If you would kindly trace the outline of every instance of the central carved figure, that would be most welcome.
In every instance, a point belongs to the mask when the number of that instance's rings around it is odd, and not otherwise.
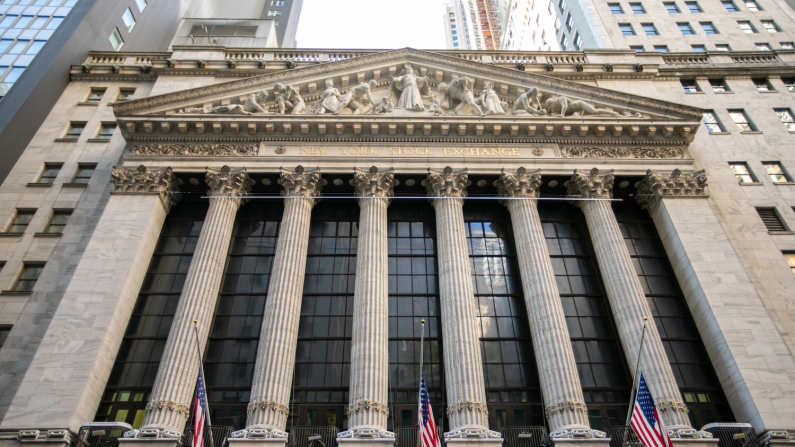
[[[432,95],[428,81],[428,77],[416,77],[412,67],[406,67],[404,74],[398,77],[390,77],[390,98],[397,109],[404,109],[414,111],[424,111],[425,107],[422,101],[422,96],[430,96]]]

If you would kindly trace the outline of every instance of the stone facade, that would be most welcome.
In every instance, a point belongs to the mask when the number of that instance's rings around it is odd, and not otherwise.
[[[547,421],[560,443],[604,443],[604,434],[590,425],[570,343],[556,285],[536,207],[545,200],[572,200],[583,211],[627,361],[635,365],[644,317],[652,318],[609,200],[636,200],[649,211],[734,417],[762,434],[787,432],[795,438],[792,384],[795,380],[795,304],[790,294],[795,278],[783,254],[795,248],[795,234],[767,230],[754,207],[776,207],[786,229],[795,224],[791,181],[774,183],[761,163],[778,162],[791,169],[793,136],[773,111],[793,104],[792,54],[769,52],[775,60],[744,61],[741,72],[729,68],[725,58],[747,58],[745,54],[708,55],[713,64],[689,64],[660,55],[617,51],[573,53],[581,62],[558,65],[552,72],[535,63],[521,71],[513,63],[481,64],[489,54],[431,53],[407,49],[375,54],[356,52],[329,64],[302,63],[292,70],[259,70],[256,59],[229,65],[226,57],[197,59],[179,49],[144,72],[138,66],[73,68],[72,82],[0,191],[0,221],[11,223],[19,210],[38,209],[25,233],[1,233],[0,324],[13,326],[0,356],[0,444],[15,445],[20,430],[77,429],[94,418],[164,221],[177,198],[195,192],[210,204],[163,355],[142,428],[128,443],[171,442],[187,421],[198,363],[193,336],[206,343],[240,202],[260,200],[252,183],[276,187],[266,175],[280,173],[284,212],[274,258],[248,407],[248,425],[234,436],[238,443],[285,443],[312,211],[318,200],[336,200],[333,187],[346,187],[341,177],[349,174],[359,202],[358,241],[355,281],[349,405],[351,427],[341,442],[387,445],[395,440],[387,429],[386,337],[386,217],[399,176],[415,175],[426,191],[413,191],[435,208],[447,404],[446,441],[451,444],[499,444],[500,435],[489,419],[467,244],[464,203],[478,203],[474,188],[494,186],[510,211]],[[677,442],[715,443],[687,420],[687,406],[653,324],[639,363]],[[90,87],[137,88],[136,101],[88,107],[78,103]],[[14,290],[24,265],[46,263],[32,292]],[[73,209],[67,228],[59,238],[45,231],[52,210]],[[727,111],[742,108],[758,130],[740,133]],[[728,163],[746,162],[759,181],[739,184]],[[710,133],[700,121],[705,108],[714,110],[726,131]],[[79,164],[97,164],[87,185],[72,181]],[[92,139],[100,124],[115,122],[119,128],[110,140]],[[39,178],[45,163],[63,164],[52,185]],[[713,93],[706,78],[725,78],[732,94]],[[62,139],[69,124],[86,122],[85,132],[75,140]],[[685,93],[679,79],[696,79],[703,92]],[[767,78],[774,90],[760,93],[750,78]],[[340,98],[318,88],[328,79]],[[555,54],[537,53],[533,60],[547,63]],[[347,96],[356,106],[338,106]]]

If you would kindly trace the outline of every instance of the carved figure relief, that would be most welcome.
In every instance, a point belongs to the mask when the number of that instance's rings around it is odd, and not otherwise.
[[[306,106],[304,101],[300,95],[298,89],[290,85],[285,85],[277,82],[274,86],[274,92],[279,114],[286,114],[289,108],[289,114],[301,114],[305,110]]]
[[[541,91],[536,87],[532,87],[517,98],[512,110],[512,115],[546,115],[547,111],[543,109],[540,101],[542,97]]]
[[[484,114],[477,101],[471,89],[474,84],[474,80],[464,77],[452,80],[449,84],[440,83],[438,87],[439,91],[444,95],[441,103],[441,107],[448,111],[452,109],[452,113],[456,115],[476,115],[483,116]]]
[[[428,111],[431,115],[438,116],[445,115],[447,114],[441,106],[438,99],[434,98],[431,105],[428,110]]]
[[[348,108],[352,110],[354,115],[366,114],[374,110],[376,102],[371,95],[371,88],[375,88],[378,82],[373,79],[368,82],[364,82],[352,88],[346,92],[336,110],[335,109],[335,114],[339,114],[343,109]]]
[[[424,111],[425,107],[422,101],[422,97],[432,95],[428,81],[428,77],[418,77],[414,75],[413,68],[407,66],[401,76],[395,77],[390,76],[390,98],[398,109],[404,109],[414,111]]]
[[[214,114],[246,115],[257,114],[265,114],[269,112],[262,106],[268,97],[267,91],[261,91],[257,93],[248,95],[246,101],[243,105],[235,104],[224,105],[211,108],[202,107],[200,108],[187,108],[179,111],[178,113],[191,113]]]
[[[312,110],[313,113],[318,114],[322,114],[328,112],[335,112],[339,107],[340,102],[343,98],[338,89],[333,86],[333,80],[326,80],[325,83],[326,87],[320,99],[315,105]]]
[[[545,102],[545,108],[550,115],[556,115],[561,117],[565,117],[567,112],[571,112],[575,116],[585,115],[586,114],[616,117],[620,115],[612,110],[596,108],[582,100],[573,100],[564,96],[550,97]]]
[[[506,111],[503,107],[501,100],[494,89],[494,83],[491,81],[487,81],[483,90],[482,91],[478,102],[482,105],[482,110],[484,115],[496,115],[494,114],[502,115],[506,113]]]
[[[380,103],[375,107],[374,113],[379,114],[383,114],[390,113],[394,111],[394,105],[389,96],[382,98]]]

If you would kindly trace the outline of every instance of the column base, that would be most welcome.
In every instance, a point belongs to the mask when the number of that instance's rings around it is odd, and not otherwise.
[[[119,446],[122,447],[181,447],[181,439],[173,438],[118,438]]]
[[[287,444],[287,438],[228,438],[229,447],[285,447]]]
[[[718,438],[705,438],[700,438],[685,439],[679,438],[672,438],[672,440],[674,447],[717,447],[719,440]]]
[[[501,447],[503,442],[503,438],[445,438],[444,441],[446,447]]]
[[[395,438],[337,438],[338,447],[391,447],[395,445]]]
[[[551,439],[552,444],[556,447],[609,447],[611,438],[564,438],[559,438]]]

